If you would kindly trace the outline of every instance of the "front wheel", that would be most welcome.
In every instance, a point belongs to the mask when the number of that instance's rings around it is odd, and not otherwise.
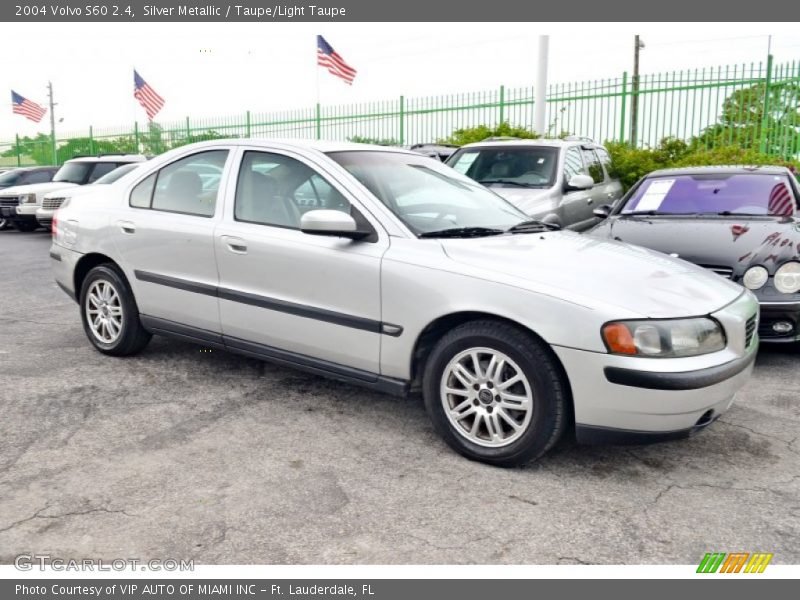
[[[455,328],[442,337],[432,350],[423,374],[423,392],[427,411],[436,429],[453,449],[471,459],[499,466],[517,466],[538,458],[553,446],[563,433],[567,420],[568,388],[560,369],[546,345],[531,334],[510,324],[487,320],[467,323]]]
[[[115,356],[125,356],[139,353],[149,342],[152,336],[142,326],[134,296],[123,274],[115,265],[108,263],[97,266],[90,270],[83,282],[80,293],[80,304],[82,320],[85,332],[90,341],[100,352]]]
[[[0,231],[5,230],[9,228],[9,224],[8,220],[4,218],[0,218]]]

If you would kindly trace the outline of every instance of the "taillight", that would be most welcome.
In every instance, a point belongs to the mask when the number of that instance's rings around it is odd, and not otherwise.
[[[58,221],[56,214],[54,214],[52,218],[51,225],[51,235],[56,237]]]

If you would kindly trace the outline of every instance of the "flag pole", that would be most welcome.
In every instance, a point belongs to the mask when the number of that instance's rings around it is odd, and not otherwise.
[[[318,61],[317,56],[319,45],[319,35],[315,39],[316,43],[315,52],[314,66],[316,73],[316,139],[321,139],[321,117],[320,94],[320,78]]]

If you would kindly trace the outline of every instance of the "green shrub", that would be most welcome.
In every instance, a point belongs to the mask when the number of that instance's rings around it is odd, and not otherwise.
[[[455,130],[451,135],[446,138],[441,138],[436,141],[439,143],[461,145],[470,143],[479,142],[489,137],[499,137],[503,136],[514,137],[525,139],[535,139],[539,137],[536,133],[530,130],[520,127],[511,126],[508,122],[504,122],[494,127],[490,127],[486,125],[481,125],[474,127]]]

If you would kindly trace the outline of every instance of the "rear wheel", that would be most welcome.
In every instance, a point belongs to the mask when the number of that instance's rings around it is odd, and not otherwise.
[[[457,327],[442,337],[432,350],[423,375],[423,391],[427,410],[437,430],[451,447],[468,458],[499,466],[517,466],[538,458],[553,446],[563,433],[566,423],[568,396],[566,381],[546,345],[529,333],[510,324],[488,320],[471,322]]]
[[[140,321],[138,309],[132,292],[122,272],[113,264],[107,263],[95,267],[88,273],[81,287],[80,296],[81,315],[85,332],[91,343],[101,352],[115,356],[125,356],[139,353],[149,342],[152,336],[143,327]]]

